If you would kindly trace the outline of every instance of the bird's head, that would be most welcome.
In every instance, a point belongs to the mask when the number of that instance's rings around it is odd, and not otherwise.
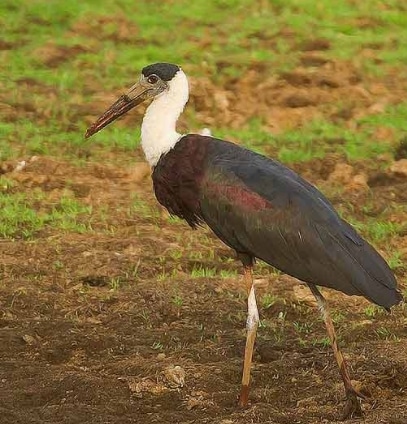
[[[168,63],[156,63],[143,68],[139,81],[135,84],[103,113],[86,131],[85,138],[89,137],[96,133],[115,120],[146,100],[155,98],[161,95],[170,89],[172,81],[176,80],[176,76],[182,72],[180,67],[176,65]]]

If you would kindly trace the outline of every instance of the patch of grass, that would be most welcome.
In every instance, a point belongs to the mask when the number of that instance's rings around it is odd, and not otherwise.
[[[53,266],[55,270],[60,270],[64,268],[65,267],[63,262],[59,260],[55,260],[53,263]]]
[[[344,153],[349,159],[353,160],[363,158],[373,158],[379,154],[391,151],[392,147],[391,143],[385,143],[371,140],[370,130],[366,128],[357,132],[345,129],[340,125],[324,120],[314,120],[300,129],[288,131],[279,136],[277,144],[283,146],[279,150],[278,157],[282,162],[291,163],[295,162],[308,161],[314,158],[322,158],[329,152],[335,151]]]
[[[383,241],[399,234],[404,227],[400,224],[389,221],[380,221],[376,219],[368,218],[363,222],[355,220],[351,218],[351,224],[373,243],[383,242]]]
[[[274,305],[277,301],[277,297],[274,295],[270,293],[265,293],[260,299],[260,304],[263,309],[268,309]]]
[[[334,324],[339,324],[344,321],[344,320],[346,317],[343,312],[342,312],[338,310],[334,309],[335,310],[331,310],[331,317]]]
[[[157,350],[160,351],[164,350],[164,345],[159,341],[154,341],[151,347],[153,350]]]
[[[238,273],[237,270],[233,269],[221,269],[219,273],[219,276],[222,278],[233,278],[237,277]]]
[[[301,45],[309,40],[322,39],[330,41],[330,48],[322,53],[329,58],[355,59],[366,72],[384,72],[387,66],[403,67],[407,57],[407,14],[403,13],[403,1],[395,0],[384,5],[377,0],[368,0],[362,4],[349,2],[338,4],[325,0],[316,4],[312,0],[260,2],[227,0],[208,2],[204,0],[152,3],[145,0],[137,2],[130,0],[88,0],[73,4],[37,0],[20,2],[18,8],[12,0],[3,0],[0,5],[0,22],[4,41],[11,47],[0,52],[0,71],[2,87],[8,94],[5,103],[15,107],[19,114],[18,124],[1,122],[0,160],[25,154],[46,154],[68,156],[73,160],[87,149],[83,136],[88,116],[101,112],[107,102],[100,100],[100,109],[81,107],[84,103],[96,99],[97,93],[121,91],[137,79],[139,70],[149,62],[168,61],[182,64],[191,76],[209,76],[220,87],[228,78],[240,78],[247,70],[259,65],[270,70],[270,76],[294,68],[303,52]],[[215,134],[245,140],[246,145],[261,152],[270,147],[278,150],[278,157],[285,162],[303,161],[321,155],[336,145],[334,139],[345,139],[344,151],[351,158],[371,156],[389,149],[367,138],[372,125],[389,125],[405,131],[405,103],[373,118],[365,118],[360,122],[367,132],[354,136],[337,128],[327,128],[327,123],[319,122],[300,130],[291,131],[273,138],[258,119],[252,119],[238,131],[213,127]],[[92,147],[85,152],[92,157],[97,156],[97,149],[131,151],[139,144],[139,126],[136,122],[131,129],[118,124],[101,133],[91,142]],[[193,121],[194,110],[186,112]],[[360,54],[367,50],[374,53],[368,55]]]
[[[191,271],[191,277],[194,278],[211,278],[216,276],[217,272],[216,268],[210,268],[199,265],[198,266],[194,266],[192,270]]]
[[[134,195],[130,209],[128,213],[130,218],[134,216],[141,217],[148,219],[156,219],[160,217],[160,210],[154,205],[150,204],[144,200],[138,195]]]
[[[44,214],[38,214],[37,211],[32,208],[26,197],[22,194],[6,194],[0,193],[0,236],[3,238],[30,238],[35,232],[44,227],[48,217]]]
[[[314,323],[306,322],[304,323],[296,321],[294,323],[293,321],[293,326],[298,334],[308,334],[312,332],[313,324]]]
[[[274,136],[270,132],[259,119],[251,119],[248,124],[237,130],[223,128],[216,130],[216,136],[226,139],[234,139],[239,141],[247,147],[259,153],[274,156],[283,163],[292,163],[308,161],[317,158],[323,158],[327,153],[336,152],[341,152],[350,160],[373,158],[380,154],[392,152],[394,144],[405,130],[404,107],[391,109],[397,111],[396,116],[392,115],[392,119],[387,122],[384,116],[376,121],[372,118],[361,121],[361,128],[357,131],[345,129],[342,124],[337,124],[325,119],[314,120],[297,129],[288,130]],[[385,142],[381,140],[375,140],[374,134],[375,128],[379,127],[381,122],[396,130],[391,138]],[[385,116],[390,116],[392,111],[388,111]]]
[[[226,278],[235,278],[238,274],[237,270],[233,269],[223,269],[219,270],[219,271],[215,268],[206,267],[202,265],[194,265],[192,269],[190,274],[192,278],[211,278],[215,277]]]
[[[248,124],[237,130],[222,128],[217,129],[215,135],[219,138],[236,140],[242,142],[247,147],[261,154],[265,154],[265,148],[275,145],[275,141],[269,131],[264,129],[264,125],[261,119],[255,118],[249,120]]]
[[[178,260],[182,258],[183,254],[183,252],[179,249],[173,249],[175,250],[171,250],[170,254],[168,255],[172,258],[177,261]]]
[[[366,228],[368,232],[370,239],[376,242],[385,240],[393,236],[398,234],[401,228],[400,224],[392,222],[383,222],[377,221],[379,222],[371,222]]]
[[[91,212],[91,207],[83,205],[75,199],[67,197],[63,197],[48,211],[32,207],[32,200],[22,193],[9,194],[0,192],[0,236],[4,238],[30,238],[38,231],[49,226],[65,231],[82,233],[91,230],[89,223],[82,222],[83,217],[89,220]],[[37,198],[42,196],[37,192]]]
[[[313,346],[319,346],[325,348],[332,346],[330,340],[328,336],[324,336],[326,337],[323,337],[316,339],[313,340],[312,343]]]
[[[406,120],[407,112],[407,102],[405,101],[397,105],[387,107],[382,113],[377,114],[373,114],[360,119],[358,122],[363,126],[365,131],[370,131],[371,134],[375,128],[379,127],[384,127],[392,129],[396,132],[396,135],[401,137],[403,135],[407,132],[407,124]]]
[[[2,175],[0,177],[0,192],[4,194],[7,192],[8,192],[16,185],[15,181]]]
[[[172,302],[177,308],[181,308],[184,302],[182,296],[179,294],[174,294],[172,297]]]
[[[364,314],[369,318],[374,318],[378,315],[383,314],[384,309],[375,305],[371,304],[372,305],[368,305],[364,310]]]
[[[139,317],[146,328],[150,328],[152,327],[151,318],[150,314],[148,310],[143,308],[139,315]]]
[[[181,309],[184,303],[184,300],[181,294],[177,293],[176,293],[172,296],[171,300],[177,311],[177,316],[180,317],[181,313]]]
[[[379,339],[386,340],[398,340],[398,337],[389,329],[385,327],[379,327],[375,332]]]
[[[122,277],[114,277],[110,279],[109,284],[110,290],[114,291],[118,291],[120,288],[123,282],[121,278]]]
[[[93,209],[89,206],[84,205],[75,199],[68,197],[61,197],[60,201],[53,208],[49,216],[49,224],[64,231],[70,231],[82,233],[92,230],[91,225],[88,220]],[[82,222],[81,218],[87,216],[86,223]]]
[[[388,264],[393,271],[403,270],[406,266],[402,258],[402,253],[398,251],[394,251],[388,256],[387,261]]]

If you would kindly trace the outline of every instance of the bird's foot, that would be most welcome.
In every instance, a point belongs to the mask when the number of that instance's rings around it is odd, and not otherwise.
[[[238,402],[238,406],[241,408],[246,408],[248,407],[249,391],[250,390],[249,386],[245,385],[242,385],[240,394]]]
[[[360,402],[358,398],[366,399],[366,396],[353,388],[346,391],[346,398],[347,398],[345,406],[341,416],[341,420],[346,420],[355,417],[362,417],[363,413]]]

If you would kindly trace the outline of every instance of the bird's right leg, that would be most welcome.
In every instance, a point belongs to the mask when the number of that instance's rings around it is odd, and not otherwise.
[[[312,284],[308,284],[309,287],[316,299],[327,329],[328,335],[330,339],[336,361],[339,367],[339,370],[344,384],[347,401],[342,417],[343,420],[355,416],[361,416],[363,415],[358,397],[365,398],[365,396],[360,393],[353,387],[345,360],[338,344],[336,334],[326,301],[325,299],[316,286]]]
[[[250,384],[250,376],[253,352],[257,329],[259,321],[259,315],[256,301],[254,284],[252,272],[253,266],[253,261],[250,257],[250,261],[243,261],[244,269],[244,278],[248,293],[248,312],[246,328],[247,326],[247,334],[244,359],[244,363],[242,381],[242,385],[238,403],[240,407],[246,407],[248,403]]]

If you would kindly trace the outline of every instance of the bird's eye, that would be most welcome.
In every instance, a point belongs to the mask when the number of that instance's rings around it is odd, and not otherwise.
[[[153,74],[154,75],[150,75],[147,79],[147,82],[151,84],[153,84],[157,83],[159,79],[157,75]]]

